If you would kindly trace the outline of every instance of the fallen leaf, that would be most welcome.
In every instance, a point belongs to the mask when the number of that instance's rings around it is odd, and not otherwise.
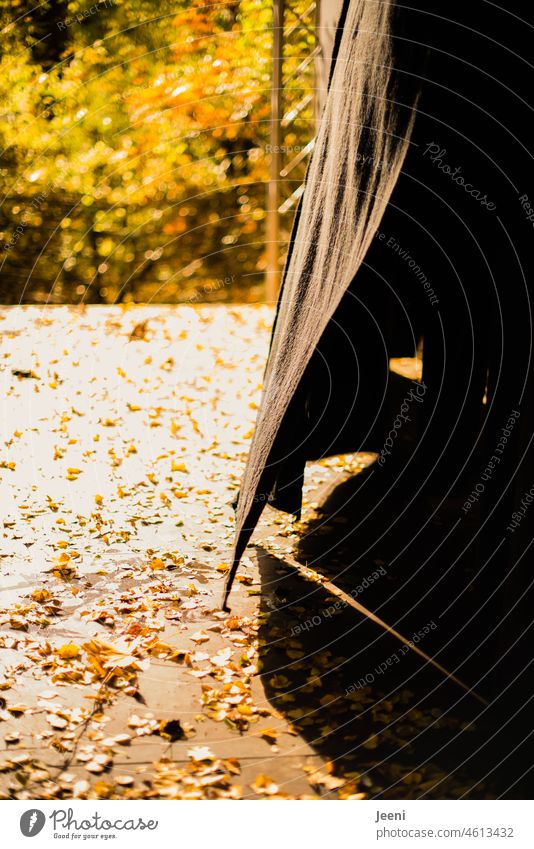
[[[270,777],[264,774],[260,774],[255,779],[251,787],[258,795],[273,795],[278,793],[279,787]]]
[[[203,746],[205,747],[194,747],[187,752],[188,756],[192,760],[197,762],[204,761],[210,761],[214,759],[214,756],[209,747]]]
[[[80,653],[79,647],[75,644],[71,643],[67,643],[58,648],[57,651],[58,656],[62,659],[74,659],[78,657]]]

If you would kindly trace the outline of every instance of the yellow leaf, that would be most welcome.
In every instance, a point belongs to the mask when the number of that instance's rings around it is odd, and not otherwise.
[[[202,747],[198,746],[188,750],[187,754],[192,760],[196,762],[213,760],[214,756],[209,747],[206,746]]]
[[[338,793],[340,800],[352,800],[354,801],[364,799],[366,798],[366,794],[358,791],[358,786],[356,782],[349,782],[339,789]]]
[[[67,643],[58,648],[57,652],[58,656],[62,659],[73,659],[78,657],[80,653],[79,647],[75,644],[71,643]]]
[[[110,797],[113,791],[113,784],[101,780],[94,783],[93,788],[98,798],[106,799]]]
[[[232,631],[241,629],[243,623],[242,620],[235,616],[230,616],[225,623],[227,628]]]
[[[278,730],[272,727],[262,728],[258,735],[264,738],[267,742],[271,744],[275,744],[277,740],[278,736]]]
[[[31,594],[31,599],[39,603],[43,603],[47,601],[52,598],[52,594],[46,589],[39,590],[34,590]]]
[[[256,778],[254,782],[251,786],[255,792],[261,795],[275,795],[278,791],[278,785],[268,776],[264,774],[259,774]]]
[[[60,730],[64,729],[68,725],[68,721],[63,717],[58,716],[54,714],[47,714],[47,720],[53,728]]]
[[[209,640],[209,635],[204,631],[198,631],[190,636],[190,638],[193,642],[198,643],[204,642]]]

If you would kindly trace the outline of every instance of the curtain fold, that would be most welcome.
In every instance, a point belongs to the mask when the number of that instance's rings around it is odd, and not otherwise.
[[[304,372],[318,342],[370,246],[396,182],[409,145],[426,52],[422,44],[401,38],[413,13],[393,3],[354,0],[348,4],[328,94],[307,178],[284,280],[266,373],[263,396],[237,507],[237,526],[233,568],[227,580],[225,603],[238,562],[266,502],[284,454],[283,422]]]
[[[421,325],[425,341],[424,367],[426,431],[422,441],[420,469],[427,463],[454,475],[477,441],[482,419],[490,446],[500,418],[495,411],[519,404],[521,373],[513,346],[519,351],[519,363],[528,362],[532,312],[525,268],[530,254],[530,235],[520,198],[534,204],[534,192],[528,189],[533,160],[525,143],[529,94],[528,64],[521,54],[521,10],[517,0],[503,8],[481,0],[447,10],[435,0],[411,0],[409,6],[381,0],[345,0],[325,107],[292,233],[265,376],[263,396],[237,506],[234,559],[225,588],[225,605],[240,558],[265,505],[275,498],[273,505],[296,513],[304,465],[313,450],[306,444],[309,408],[322,409],[314,380],[316,364],[333,346],[330,332],[345,309],[343,297],[360,298],[378,316],[384,289],[408,304],[404,291],[417,291],[418,305],[407,326]],[[348,333],[361,362],[370,357],[363,325],[356,320]],[[326,454],[335,419],[335,410],[323,445],[314,445],[313,452]],[[357,404],[366,405],[363,392]]]

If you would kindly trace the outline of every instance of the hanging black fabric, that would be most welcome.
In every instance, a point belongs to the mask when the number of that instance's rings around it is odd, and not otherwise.
[[[519,356],[528,357],[530,308],[524,265],[529,235],[521,216],[520,197],[529,159],[523,143],[526,93],[525,62],[518,52],[520,22],[511,11],[477,0],[447,14],[437,2],[409,4],[352,0],[344,6],[342,37],[338,41],[328,97],[292,236],[265,377],[263,397],[238,503],[235,559],[226,586],[225,602],[239,559],[266,503],[299,514],[304,463],[309,459],[343,451],[379,450],[384,429],[379,415],[390,355],[411,354],[420,335],[425,339],[424,371],[426,424],[421,452],[436,473],[454,474],[477,439],[484,416],[492,427],[492,416],[501,405],[502,369],[507,369],[507,389],[501,406],[521,396],[521,378],[514,366],[510,333],[505,347],[502,328],[516,321]]]

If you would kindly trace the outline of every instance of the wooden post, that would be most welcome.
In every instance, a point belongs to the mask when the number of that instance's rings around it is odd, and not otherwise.
[[[266,288],[266,301],[271,304],[276,302],[280,284],[279,251],[280,224],[279,219],[280,189],[279,185],[281,166],[281,141],[282,93],[284,5],[284,0],[273,0],[273,65],[271,94],[270,155],[270,167],[268,188],[266,232],[267,249]]]

